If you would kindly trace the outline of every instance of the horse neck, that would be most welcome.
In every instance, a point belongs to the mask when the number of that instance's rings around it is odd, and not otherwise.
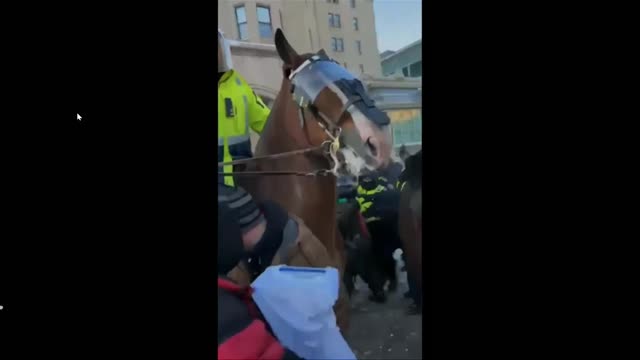
[[[256,155],[261,156],[266,155],[270,155],[311,148],[318,145],[310,143],[306,131],[306,127],[301,127],[300,120],[299,109],[293,100],[290,95],[291,83],[285,78],[282,83],[280,91],[275,101],[268,120],[256,148]],[[281,161],[267,161],[260,164],[261,168],[268,168],[279,162],[285,164],[292,170],[291,166],[297,166],[295,170],[314,170],[320,168],[326,168],[328,165],[328,160],[320,155],[313,155],[307,154],[310,156],[300,155],[285,158]],[[312,121],[308,117],[307,120]]]
[[[333,175],[316,177],[294,176],[263,176],[258,179],[254,196],[260,199],[267,199],[277,202],[290,212],[301,218],[316,237],[328,247],[335,249],[336,215],[336,180]],[[304,129],[300,126],[297,106],[290,97],[288,84],[283,81],[283,85],[272,109],[269,119],[266,124],[256,148],[256,156],[270,155],[314,147],[308,142]],[[256,170],[265,171],[273,170],[286,171],[311,171],[328,167],[328,161],[322,158],[309,156],[299,155],[276,160],[262,161],[256,165]]]

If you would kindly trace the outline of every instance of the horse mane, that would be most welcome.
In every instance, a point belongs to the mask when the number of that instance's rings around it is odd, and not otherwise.
[[[408,157],[405,162],[405,168],[400,177],[400,181],[407,181],[413,188],[421,187],[422,181],[422,150],[421,150],[415,154]]]

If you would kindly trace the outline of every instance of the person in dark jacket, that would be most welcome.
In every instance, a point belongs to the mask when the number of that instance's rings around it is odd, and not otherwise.
[[[386,168],[372,172],[360,178],[357,190],[358,194],[357,200],[360,205],[360,211],[365,218],[368,230],[371,235],[372,250],[378,266],[390,282],[388,291],[395,291],[397,284],[396,264],[393,254],[396,249],[401,248],[401,244],[398,234],[397,220],[399,204],[399,192],[396,188],[395,184],[402,168],[400,164],[392,163]],[[386,296],[383,292],[370,295],[370,300],[378,302],[386,302]]]
[[[253,301],[251,296],[252,292],[251,287],[240,287],[225,276],[244,257],[246,252],[260,252],[260,249],[268,249],[268,236],[264,216],[261,210],[251,201],[246,208],[230,208],[226,202],[218,203],[218,317],[218,359],[240,360],[271,359],[293,360],[302,359],[290,350],[283,347],[276,338]],[[250,216],[244,216],[242,222],[238,223],[238,211],[246,214],[247,209]]]

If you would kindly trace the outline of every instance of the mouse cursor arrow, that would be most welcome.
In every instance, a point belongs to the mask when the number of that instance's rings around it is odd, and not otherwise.
[[[78,114],[77,115],[77,120],[80,121],[81,121],[82,117]]]

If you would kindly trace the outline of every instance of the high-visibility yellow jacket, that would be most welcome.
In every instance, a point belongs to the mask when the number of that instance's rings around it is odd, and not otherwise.
[[[233,70],[229,70],[220,78],[218,85],[218,162],[229,161],[252,157],[249,127],[260,134],[265,126],[270,110],[240,75],[239,73]],[[235,186],[232,176],[224,176],[224,183],[230,186]],[[233,165],[223,166],[222,172],[229,173],[233,172]]]
[[[356,199],[360,206],[360,211],[365,218],[367,222],[375,221],[381,219],[380,215],[376,209],[372,208],[377,197],[382,193],[394,188],[390,185],[387,178],[383,176],[363,176],[360,180],[357,190],[357,195]]]

